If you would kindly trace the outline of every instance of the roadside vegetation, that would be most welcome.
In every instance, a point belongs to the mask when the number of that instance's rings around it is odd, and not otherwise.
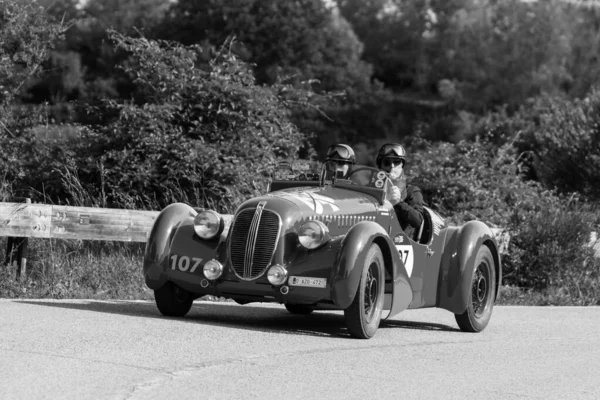
[[[267,3],[253,0],[180,1],[167,5],[162,0],[89,0],[83,7],[73,0],[0,1],[0,202],[26,198],[42,203],[157,210],[176,200],[230,214],[244,198],[264,191],[272,162],[283,159],[320,160],[328,144],[338,141],[354,146],[360,163],[373,165],[375,150],[386,141],[401,141],[411,153],[407,166],[412,180],[423,189],[427,203],[455,224],[476,219],[507,230],[511,241],[503,257],[504,279],[500,304],[600,305],[600,262],[589,245],[591,233],[600,229],[600,94],[596,89],[600,60],[597,44],[600,10],[560,1],[537,2],[460,0],[451,2],[338,0],[334,10],[320,0]],[[0,265],[0,297],[126,299],[152,299],[141,274],[144,244],[29,239],[27,276],[17,281],[11,268]],[[7,238],[0,238],[3,256]]]

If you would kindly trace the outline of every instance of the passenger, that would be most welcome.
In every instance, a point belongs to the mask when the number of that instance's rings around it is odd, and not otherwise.
[[[355,153],[351,147],[345,144],[335,144],[330,146],[329,146],[325,162],[324,175],[325,180],[330,180],[334,177],[339,178],[344,178],[348,173],[350,167],[356,163]]]
[[[406,152],[403,146],[397,143],[389,143],[384,145],[379,149],[376,161],[377,168],[387,172],[392,184],[388,186],[388,190],[387,197],[394,207],[402,228],[408,236],[413,237],[414,231],[419,229],[423,221],[424,202],[421,190],[417,186],[407,185],[403,167],[406,162]]]

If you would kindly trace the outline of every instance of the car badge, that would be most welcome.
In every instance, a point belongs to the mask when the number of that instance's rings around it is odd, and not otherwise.
[[[266,205],[267,203],[267,201],[262,201],[260,202],[259,202],[257,206],[257,210],[258,210],[262,211]]]
[[[404,236],[402,235],[396,235],[393,240],[394,244],[400,244],[404,242]]]
[[[434,252],[429,246],[427,249],[427,253],[428,257],[431,257],[434,253]]]

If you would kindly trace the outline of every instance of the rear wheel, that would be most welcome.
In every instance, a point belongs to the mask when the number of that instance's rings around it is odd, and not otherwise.
[[[314,306],[310,305],[298,304],[285,304],[285,307],[289,312],[293,314],[306,315],[311,314],[314,310]]]
[[[347,327],[349,332],[352,337],[364,339],[368,339],[375,335],[380,323],[383,305],[385,277],[384,272],[384,262],[382,253],[378,245],[372,244],[367,253],[364,263],[361,267],[362,271],[358,289],[352,303],[344,312]]]
[[[185,316],[189,311],[192,305],[194,299],[192,294],[171,282],[168,282],[160,288],[154,291],[155,295],[155,301],[160,312],[165,316],[178,317]]]
[[[486,327],[490,319],[494,303],[496,288],[494,261],[490,249],[483,244],[478,251],[475,262],[475,268],[470,283],[470,289],[467,301],[467,308],[463,314],[455,314],[455,318],[461,330],[467,332],[480,332]]]

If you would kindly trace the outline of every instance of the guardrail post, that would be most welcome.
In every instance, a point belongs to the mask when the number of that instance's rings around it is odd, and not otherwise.
[[[12,269],[14,266],[15,274],[15,279],[20,280],[24,280],[26,276],[26,271],[27,255],[26,255],[28,243],[28,238],[24,237],[8,237],[7,242],[6,263]],[[27,204],[31,204],[31,199],[26,197],[25,202]]]

